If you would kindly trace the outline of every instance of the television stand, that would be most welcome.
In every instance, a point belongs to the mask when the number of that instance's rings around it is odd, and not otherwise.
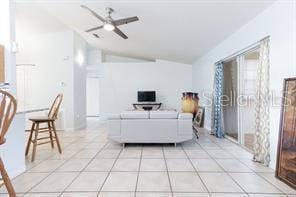
[[[162,104],[163,103],[159,103],[153,102],[154,103],[144,102],[140,102],[136,103],[133,103],[133,105],[134,109],[138,109],[151,110],[154,108],[156,110],[160,109],[160,108]]]

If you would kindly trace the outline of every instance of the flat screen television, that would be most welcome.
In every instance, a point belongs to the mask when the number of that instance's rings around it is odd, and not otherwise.
[[[155,91],[138,91],[137,98],[138,98],[138,102],[155,102],[156,100],[156,95]]]

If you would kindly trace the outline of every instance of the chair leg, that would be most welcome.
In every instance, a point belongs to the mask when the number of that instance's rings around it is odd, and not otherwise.
[[[37,141],[38,137],[39,127],[39,123],[36,123],[35,134],[33,142],[33,148],[32,157],[31,161],[33,162],[35,159],[37,145],[38,139]]]
[[[35,128],[35,124],[33,121],[32,126],[30,132],[29,138],[27,143],[25,155],[27,156],[29,151],[32,140],[32,136]]]
[[[0,172],[5,185],[7,190],[10,197],[16,197],[16,194],[14,190],[13,186],[9,177],[6,170],[5,169],[2,159],[0,157]]]
[[[48,127],[51,144],[51,147],[54,148],[54,142],[52,132],[51,126],[49,121],[47,124],[48,124]]]
[[[51,122],[53,131],[55,136],[56,142],[58,147],[59,153],[62,153],[62,151],[59,140],[57,134],[55,126],[54,121]]]

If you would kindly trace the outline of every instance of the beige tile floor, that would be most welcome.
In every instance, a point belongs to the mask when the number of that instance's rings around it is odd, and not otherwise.
[[[38,149],[36,161],[32,163],[28,158],[27,171],[13,180],[14,187],[19,196],[30,197],[158,197],[258,197],[271,197],[296,196],[296,191],[275,178],[273,170],[251,161],[252,155],[241,147],[225,139],[217,139],[204,130],[200,130],[200,138],[180,144],[176,147],[170,144],[160,145],[128,145],[123,149],[121,145],[107,140],[106,122],[91,119],[86,129],[77,131],[59,132],[63,148],[63,155],[58,154],[56,149],[52,149],[46,145]],[[7,196],[5,188],[1,187],[0,196]]]

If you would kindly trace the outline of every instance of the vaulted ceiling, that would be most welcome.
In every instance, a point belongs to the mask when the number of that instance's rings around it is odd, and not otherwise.
[[[103,50],[125,55],[153,59],[161,59],[191,64],[199,57],[204,54],[253,18],[261,12],[273,2],[273,0],[178,0],[112,0],[108,1],[72,0],[17,0],[17,12],[24,10],[41,15],[46,13],[58,19],[65,25],[79,33],[91,46],[99,48]],[[126,25],[120,26],[120,29],[127,34],[129,38],[125,40],[120,37],[113,32],[108,32],[103,29],[93,32],[100,36],[100,39],[96,38],[91,34],[84,32],[86,29],[103,24],[97,19],[84,9],[79,6],[83,4],[91,8],[102,16],[106,16],[105,7],[112,7],[115,11],[113,15],[113,19],[118,19],[133,16],[138,16],[140,20]],[[49,27],[51,25],[44,22],[44,26]]]

